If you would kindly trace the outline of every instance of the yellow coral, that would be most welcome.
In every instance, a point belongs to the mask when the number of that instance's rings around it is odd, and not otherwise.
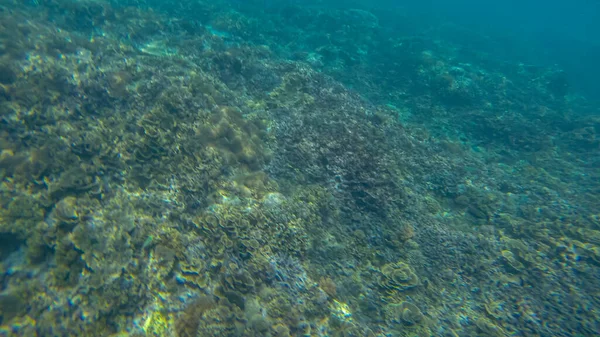
[[[339,320],[343,322],[352,322],[352,313],[349,306],[345,303],[334,300],[332,304],[330,306],[332,315],[334,316]]]
[[[144,332],[149,336],[169,336],[169,332],[171,328],[172,324],[171,320],[160,312],[155,310],[154,312],[150,313],[146,321],[143,326]]]
[[[385,264],[381,269],[381,276],[379,282],[380,286],[389,290],[403,291],[419,285],[419,279],[411,267],[407,264],[403,262]]]
[[[402,322],[408,325],[413,325],[418,323],[422,321],[424,317],[422,313],[418,307],[412,303],[408,302],[402,302],[400,306],[399,317]]]

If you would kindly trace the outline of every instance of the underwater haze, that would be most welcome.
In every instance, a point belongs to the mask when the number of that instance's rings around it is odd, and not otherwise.
[[[600,179],[600,5],[593,1],[566,2],[516,1],[489,3],[472,1],[198,0],[0,0],[0,336],[49,337],[75,336],[256,337],[536,336],[540,337],[597,336],[600,330]]]

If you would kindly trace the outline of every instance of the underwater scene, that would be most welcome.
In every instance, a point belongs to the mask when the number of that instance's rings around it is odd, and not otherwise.
[[[589,2],[518,2],[347,0],[0,0],[0,336],[36,337],[89,336],[114,337],[406,337],[600,336],[600,4]]]

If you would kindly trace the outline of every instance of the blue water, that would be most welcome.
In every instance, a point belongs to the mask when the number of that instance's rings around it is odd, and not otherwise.
[[[451,2],[248,0],[140,1],[0,0],[0,336],[596,336],[600,330],[600,211],[600,86],[599,4],[590,0],[576,3],[530,1],[489,4],[465,0]]]

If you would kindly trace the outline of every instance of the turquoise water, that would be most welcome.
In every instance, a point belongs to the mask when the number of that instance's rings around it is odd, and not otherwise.
[[[597,307],[600,303],[600,124],[598,94],[598,5],[529,2],[486,5],[471,2],[321,1],[28,1],[0,0],[0,336],[596,336],[600,330]]]

